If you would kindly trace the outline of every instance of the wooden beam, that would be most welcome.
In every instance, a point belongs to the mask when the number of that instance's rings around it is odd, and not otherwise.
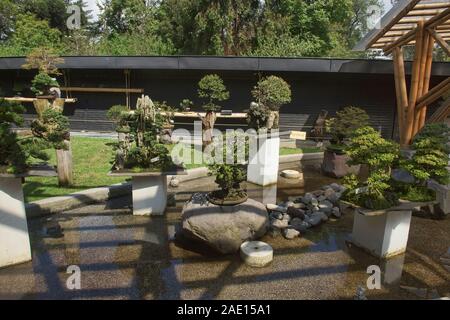
[[[432,68],[433,57],[434,45],[434,39],[430,35],[427,51],[426,65],[425,72],[424,85],[422,95],[422,97],[428,94],[429,90]],[[424,127],[426,119],[427,111],[427,106],[425,106],[420,112],[419,127],[417,131],[418,133]]]
[[[432,89],[425,95],[421,97],[422,98],[417,101],[416,109],[419,110],[423,107],[431,104],[441,97],[442,96],[449,90],[450,90],[450,77],[448,78],[437,85]]]
[[[450,3],[446,2],[441,2],[439,3],[430,3],[420,4],[420,3],[415,6],[413,10],[433,9],[444,9],[450,7]]]
[[[124,88],[100,88],[80,87],[62,87],[59,89],[74,92],[95,93],[144,93],[144,89],[138,89],[128,88],[130,89]]]
[[[17,97],[6,97],[2,99],[9,101],[24,102],[33,102],[38,100],[37,98],[33,98]],[[75,98],[68,98],[63,100],[65,100],[65,103],[73,103],[77,102],[77,99]]]
[[[397,113],[399,131],[400,143],[403,147],[407,144],[406,142],[405,127],[404,127],[406,119],[406,111],[408,107],[408,97],[407,92],[405,72],[403,52],[401,48],[397,47],[394,51],[394,71],[396,91],[397,103]]]
[[[429,30],[429,31],[433,37],[440,46],[446,53],[449,57],[450,55],[450,47],[444,39],[439,33],[432,29],[433,30]]]
[[[448,97],[436,111],[433,115],[429,118],[428,123],[436,123],[441,122],[443,121],[450,116],[450,97]]]
[[[409,97],[409,101],[407,113],[407,118],[405,127],[406,137],[406,143],[410,144],[413,136],[415,111],[417,109],[415,108],[419,92],[418,92],[421,74],[421,63],[423,47],[424,32],[424,28],[425,22],[421,20],[418,25],[418,29],[416,35],[416,41],[415,54],[413,64],[413,69],[411,79],[411,85]]]
[[[411,10],[421,1],[419,0],[410,0],[412,1],[392,19],[372,40],[367,44],[366,48],[369,48],[378,41],[379,37],[380,38],[395,25]]]

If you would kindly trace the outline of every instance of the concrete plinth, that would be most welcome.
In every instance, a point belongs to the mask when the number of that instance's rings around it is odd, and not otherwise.
[[[259,139],[258,151],[254,154],[250,156],[247,175],[247,180],[252,183],[263,186],[266,186],[276,184],[278,180],[279,159],[280,137],[275,138]]]
[[[133,215],[143,216],[150,215],[164,215],[167,203],[167,176],[163,175],[158,176],[132,176],[132,187],[133,209]]]
[[[368,215],[362,214],[355,210],[354,217],[354,221],[352,237],[352,241],[355,245],[364,249],[375,256],[382,258],[389,258],[403,253],[406,251],[412,214],[412,210],[396,211],[386,211],[382,214],[372,215]]]
[[[29,261],[32,259],[30,245],[24,202],[21,177],[0,177],[0,267],[3,267]]]
[[[440,207],[444,214],[446,214],[446,215],[450,213],[450,189],[448,185],[441,185],[435,181],[431,179],[428,183],[428,187],[436,192],[436,199],[438,202]]]

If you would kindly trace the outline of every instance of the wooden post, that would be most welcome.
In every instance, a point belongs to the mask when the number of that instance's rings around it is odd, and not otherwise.
[[[394,51],[394,69],[396,90],[397,100],[397,111],[399,130],[400,143],[403,147],[407,144],[405,130],[406,113],[408,106],[408,100],[405,73],[404,61],[402,47],[396,47]]]
[[[405,128],[406,132],[406,143],[410,144],[413,136],[415,111],[416,103],[417,102],[419,85],[421,75],[420,70],[423,47],[424,22],[422,19],[418,24],[418,29],[416,35],[416,39],[415,54],[413,64],[413,68],[411,80],[411,85],[409,99],[409,103],[407,112],[407,116]]]
[[[424,80],[424,84],[422,94],[422,96],[426,95],[429,91],[431,75],[433,58],[433,54],[434,46],[435,42],[433,37],[430,34],[429,39],[427,51],[427,58],[425,70]],[[419,126],[417,132],[418,132],[423,128],[425,124],[427,111],[427,107],[426,106],[422,108],[422,109],[419,116],[420,117],[419,122]]]
[[[423,34],[422,43],[422,47],[420,61],[419,84],[417,92],[417,99],[420,99],[422,97],[425,84],[424,84],[426,72],[426,67],[428,52],[428,46],[430,39],[429,33],[424,30]],[[420,123],[420,119],[421,111],[420,112],[416,109],[416,105],[414,105],[415,116],[414,117],[414,123],[413,127],[412,138],[416,135],[419,130]]]
[[[67,149],[56,149],[57,160],[57,164],[58,180],[60,186],[71,186],[73,183],[73,170],[72,153],[70,141],[68,139],[64,141],[65,146],[66,144]]]

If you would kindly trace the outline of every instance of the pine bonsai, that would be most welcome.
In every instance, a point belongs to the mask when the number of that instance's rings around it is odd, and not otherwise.
[[[344,184],[347,188],[345,193],[343,199],[364,207],[371,209],[386,209],[395,205],[398,200],[393,188],[391,178],[391,171],[399,156],[399,146],[395,143],[382,138],[379,132],[370,127],[363,127],[355,131],[351,138],[349,145],[345,150],[349,156],[351,165],[366,165],[368,169],[369,174],[366,181],[359,181],[355,175],[349,175],[344,180]]]
[[[12,125],[19,126],[23,124],[23,118],[21,114],[25,111],[24,107],[20,104],[0,99],[0,173],[24,173],[28,168],[33,160],[34,159],[39,159],[44,161],[48,161],[48,157],[44,150],[48,147],[41,141],[33,137],[27,137],[20,139],[14,131],[12,131]]]
[[[326,120],[325,123],[326,132],[331,135],[331,144],[328,148],[329,150],[338,154],[342,154],[345,147],[345,141],[358,129],[369,125],[369,117],[365,110],[355,107],[349,106],[340,111],[336,112],[336,117]]]

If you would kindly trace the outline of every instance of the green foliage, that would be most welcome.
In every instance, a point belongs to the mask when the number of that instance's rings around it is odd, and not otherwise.
[[[218,111],[222,108],[216,103],[230,99],[229,98],[229,93],[226,88],[222,80],[217,74],[211,74],[207,75],[200,80],[198,84],[198,93],[199,97],[206,100],[206,102],[203,106],[205,111]]]
[[[245,192],[241,188],[241,183],[247,180],[246,164],[241,162],[246,160],[244,159],[240,159],[240,152],[244,152],[244,158],[247,158],[248,154],[248,139],[245,135],[234,132],[235,133],[228,133],[223,136],[223,140],[215,142],[215,151],[220,150],[222,151],[223,161],[218,161],[208,166],[210,175],[215,175],[215,182],[221,189],[221,193],[215,193],[215,195],[223,199],[231,199],[244,196]]]
[[[261,129],[265,128],[268,120],[270,116],[270,112],[269,108],[261,104],[256,104],[256,103],[251,105],[249,110],[247,112],[247,121],[249,125],[249,127],[254,129],[258,131]]]
[[[0,172],[11,173],[21,173],[25,171],[29,165],[31,158],[35,158],[43,160],[49,159],[43,151],[46,146],[41,143],[38,139],[32,138],[25,138],[19,139],[16,133],[11,130],[13,125],[19,126],[23,124],[23,118],[21,114],[25,111],[24,107],[19,104],[0,99]]]
[[[263,105],[267,107],[273,111],[279,111],[280,107],[283,105],[291,102],[291,92],[290,85],[285,81],[281,78],[276,76],[271,76],[263,78],[259,81],[252,91],[252,96],[256,99],[258,103]]]
[[[59,85],[57,81],[46,73],[41,72],[36,75],[32,81],[31,91],[32,91],[38,96],[47,94],[49,89],[52,87],[59,87]]]
[[[331,134],[331,143],[335,145],[344,145],[344,140],[350,137],[354,131],[358,129],[369,125],[369,117],[366,111],[360,108],[349,106],[340,111],[336,112],[336,117],[326,120],[325,128],[327,133]]]
[[[29,54],[34,48],[41,47],[53,48],[58,52],[62,52],[61,41],[61,34],[59,30],[50,27],[47,21],[37,20],[34,15],[26,14],[19,14],[16,18],[14,34],[13,33],[4,46],[0,46],[0,56],[23,56]]]
[[[119,170],[124,169],[130,169],[136,172],[151,170],[164,171],[172,170],[175,166],[171,158],[168,150],[159,140],[159,135],[164,126],[167,122],[168,116],[161,115],[156,106],[157,105],[162,109],[171,108],[164,103],[154,103],[147,97],[138,100],[137,108],[131,112],[126,112],[121,108],[117,106],[111,108],[111,114],[119,124],[117,131],[126,133],[125,139],[119,142],[116,148],[115,168]]]
[[[180,110],[182,111],[186,111],[190,110],[193,106],[194,104],[191,100],[187,99],[184,99],[180,102],[179,107],[180,105]]]
[[[67,117],[60,113],[60,112],[50,108],[49,108],[44,111],[39,119],[34,120],[31,124],[31,128],[33,135],[42,139],[48,142],[51,147],[55,149],[67,149],[67,145],[63,142],[69,138],[69,122]]]
[[[22,68],[27,69],[37,69],[41,73],[59,75],[59,73],[57,65],[64,63],[64,59],[60,58],[53,48],[49,48],[43,47],[39,47],[33,49],[28,55],[26,59],[26,64],[23,65]]]
[[[399,155],[399,146],[393,142],[383,139],[379,132],[370,127],[364,127],[356,130],[352,137],[349,145],[346,151],[350,158],[349,164],[354,165],[367,165],[369,169],[369,175],[366,181],[360,181],[353,175],[345,178],[344,183],[347,187],[343,199],[354,203],[360,206],[372,209],[386,209],[396,204],[398,198],[392,187],[390,173],[393,166]]]
[[[399,156],[399,146],[395,143],[382,138],[379,132],[371,127],[363,127],[356,130],[352,136],[349,145],[346,149],[346,151],[350,158],[349,164],[354,165],[363,164],[369,167],[370,172],[381,169],[390,169]]]
[[[448,155],[450,151],[448,146],[450,130],[446,124],[432,124],[424,127],[422,131],[416,136],[413,142],[412,147],[414,154],[411,159],[401,160],[401,166],[411,174],[417,181],[418,185],[424,185],[430,178],[442,184],[448,184],[450,180],[450,176],[447,168],[449,160]]]
[[[129,111],[128,107],[123,105],[114,105],[108,110],[106,115],[108,119],[117,123],[118,122],[123,118],[123,113]]]

